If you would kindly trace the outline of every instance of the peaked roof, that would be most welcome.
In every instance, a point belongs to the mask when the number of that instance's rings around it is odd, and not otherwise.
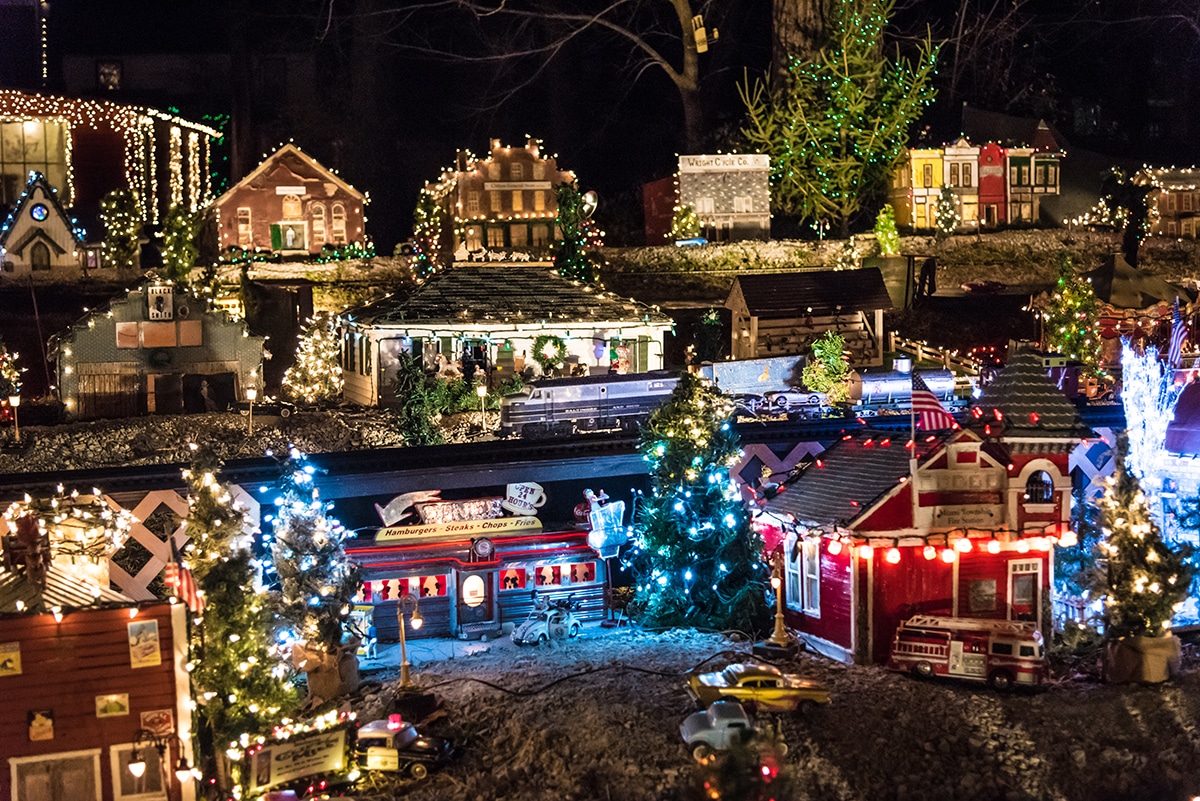
[[[60,203],[57,193],[41,172],[31,171],[26,187],[7,219],[0,227],[0,247],[7,247],[7,240],[16,223],[31,203],[39,202],[33,196],[34,187],[40,186],[43,190],[50,207],[63,221],[77,242],[82,243],[83,239],[80,231]],[[24,246],[27,242],[23,242],[8,249],[15,250]],[[60,248],[55,242],[54,247]]]
[[[867,428],[854,432],[825,451],[797,477],[785,483],[784,490],[767,502],[764,509],[778,515],[790,515],[801,521],[821,525],[829,524],[848,525],[909,476],[910,470],[909,450],[905,446],[908,439],[907,434]],[[924,459],[939,448],[948,436],[957,432],[942,432],[918,438],[916,444],[917,459]]]
[[[0,614],[29,613],[49,613],[57,607],[66,610],[105,605],[136,605],[135,600],[103,586],[92,584],[83,580],[64,569],[55,566],[48,570],[44,588],[27,579],[22,571],[0,569]],[[18,600],[23,605],[18,608]]]
[[[726,302],[726,307],[730,309],[736,294],[740,293],[751,316],[773,318],[803,315],[809,307],[815,316],[831,316],[839,312],[854,312],[892,309],[893,305],[879,268],[872,267],[854,270],[831,270],[785,273],[773,273],[738,276]]]
[[[979,109],[964,104],[962,116],[962,133],[972,140],[984,142],[995,142],[1007,147],[1029,147],[1039,151],[1068,151],[1071,145],[1057,128],[1043,119],[1022,117]]]
[[[1055,438],[1088,436],[1090,431],[1082,422],[1075,407],[1057,387],[1044,366],[1040,355],[1024,348],[1012,356],[993,382],[985,387],[976,407],[983,413],[977,426],[987,423],[994,425],[996,421],[995,411],[999,411],[1004,426],[1003,437],[1032,437]]]
[[[1121,309],[1144,309],[1162,302],[1173,303],[1177,296],[1186,304],[1191,299],[1185,290],[1160,278],[1146,273],[1129,265],[1122,254],[1108,254],[1097,269],[1086,273],[1082,276],[1090,281],[1095,295],[1099,300]]]
[[[248,186],[270,169],[275,166],[284,155],[295,155],[312,167],[326,180],[332,181],[349,193],[360,199],[366,199],[363,194],[294,144],[289,142],[268,156],[254,169],[214,201],[214,205],[219,206],[234,192]]]
[[[467,323],[526,325],[541,323],[583,323],[642,322],[669,325],[672,319],[655,308],[631,299],[625,299],[582,283],[564,278],[550,268],[526,267],[488,267],[462,266],[437,273],[407,298],[388,297],[343,313],[343,318],[370,324],[403,322],[452,326]]]

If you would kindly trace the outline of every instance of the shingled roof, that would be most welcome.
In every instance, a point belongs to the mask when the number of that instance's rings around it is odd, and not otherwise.
[[[440,324],[525,324],[553,321],[557,323],[604,323],[637,321],[670,325],[672,319],[651,306],[564,278],[550,268],[508,266],[502,267],[459,267],[436,274],[407,298],[388,297],[344,313],[346,318],[369,324],[403,323]]]
[[[879,269],[874,267],[855,270],[832,270],[786,273],[773,273],[738,276],[726,303],[726,308],[735,308],[731,305],[739,292],[751,316],[767,318],[793,317],[805,314],[810,306],[814,316],[834,316],[839,310],[843,313],[892,309],[893,305]]]
[[[67,610],[105,605],[135,605],[136,601],[105,586],[91,585],[66,571],[52,567],[47,573],[45,586],[41,586],[27,578],[22,571],[0,569],[0,614],[24,613],[48,613],[56,609]]]
[[[907,434],[868,429],[863,429],[834,444],[800,475],[786,484],[784,490],[766,504],[765,510],[777,515],[791,515],[801,522],[819,525],[833,524],[847,526],[910,474],[909,451],[905,446],[908,439]],[[917,458],[922,459],[938,448],[952,431],[917,439]]]
[[[1173,303],[1177,297],[1185,304],[1191,300],[1185,290],[1156,276],[1149,275],[1129,265],[1121,254],[1109,254],[1098,268],[1082,275],[1091,283],[1094,294],[1099,300],[1121,309],[1145,309],[1160,303]]]
[[[999,411],[1004,425],[1003,436],[1059,438],[1064,437],[1084,437],[1090,433],[1079,417],[1077,410],[1049,376],[1040,356],[1029,350],[1020,350],[1012,357],[993,382],[985,388],[976,406],[983,411],[980,424],[996,424],[995,410]]]

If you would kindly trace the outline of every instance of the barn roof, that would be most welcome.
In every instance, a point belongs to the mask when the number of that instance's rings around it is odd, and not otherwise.
[[[769,318],[794,317],[804,315],[810,307],[814,316],[831,316],[841,313],[892,309],[892,303],[880,270],[874,267],[855,270],[834,270],[746,275],[738,276],[726,302],[726,308],[734,308],[735,297],[740,294],[751,316]]]
[[[765,510],[777,515],[791,515],[799,521],[820,525],[848,525],[910,475],[909,451],[905,446],[908,439],[907,434],[863,428],[833,445],[765,505]],[[923,459],[938,449],[952,431],[917,438],[916,447],[918,458]]]
[[[388,297],[343,313],[343,319],[370,324],[411,323],[448,325],[482,324],[536,325],[540,323],[641,323],[671,325],[672,319],[657,309],[632,299],[623,298],[584,283],[567,279],[548,268],[510,266],[501,267],[460,267],[437,273],[407,298]]]
[[[103,586],[93,584],[59,567],[52,567],[47,572],[45,585],[41,586],[27,578],[22,571],[0,568],[0,614],[31,613],[48,613],[56,609],[67,610],[104,605],[136,605],[135,600]]]
[[[985,423],[993,425],[998,422],[995,412],[999,413],[1005,437],[1036,437],[1053,438],[1086,436],[1091,432],[1082,422],[1074,405],[1070,402],[1048,374],[1040,355],[1030,350],[1020,350],[1011,358],[992,383],[985,387],[976,407],[981,410],[980,425]]]

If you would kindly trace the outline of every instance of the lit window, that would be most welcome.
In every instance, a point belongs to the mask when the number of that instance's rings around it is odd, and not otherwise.
[[[1045,471],[1035,471],[1027,480],[1025,491],[1025,499],[1028,504],[1048,504],[1054,502],[1054,483],[1050,475]]]
[[[515,212],[523,211],[523,192],[520,190],[516,190],[512,192],[512,210]]]
[[[490,210],[493,212],[500,212],[502,209],[502,204],[501,193],[495,190],[489,191],[490,199]]]
[[[324,205],[319,203],[315,203],[310,206],[312,221],[314,243],[319,246],[325,243],[326,239],[326,211]]]
[[[252,230],[252,213],[250,207],[241,207],[237,209],[237,222],[238,246],[247,249],[253,247]]]
[[[332,208],[332,241],[336,244],[343,244],[347,243],[346,213],[345,206],[341,203],[335,203]]]
[[[523,164],[518,162],[510,164],[510,177],[512,181],[522,181],[524,178]]]
[[[501,248],[505,247],[505,240],[504,229],[499,227],[487,228],[487,237],[488,247],[493,248]]]
[[[545,199],[545,192],[539,190],[532,192],[534,211],[544,211],[546,206]]]
[[[480,209],[480,193],[477,191],[469,191],[467,199],[467,211],[471,213],[477,213]]]
[[[282,219],[290,221],[298,220],[302,219],[302,208],[299,196],[293,194],[283,195],[282,206]]]

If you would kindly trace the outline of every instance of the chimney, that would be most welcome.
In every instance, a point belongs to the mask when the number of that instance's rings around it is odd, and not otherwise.
[[[501,140],[497,138],[490,139],[490,151],[494,152],[502,148]]]
[[[532,153],[535,158],[539,157],[539,145],[538,141],[535,137],[529,136],[527,140],[526,148]]]
[[[456,171],[461,172],[465,172],[467,169],[467,163],[468,157],[466,152],[462,150],[457,150],[456,155]]]

